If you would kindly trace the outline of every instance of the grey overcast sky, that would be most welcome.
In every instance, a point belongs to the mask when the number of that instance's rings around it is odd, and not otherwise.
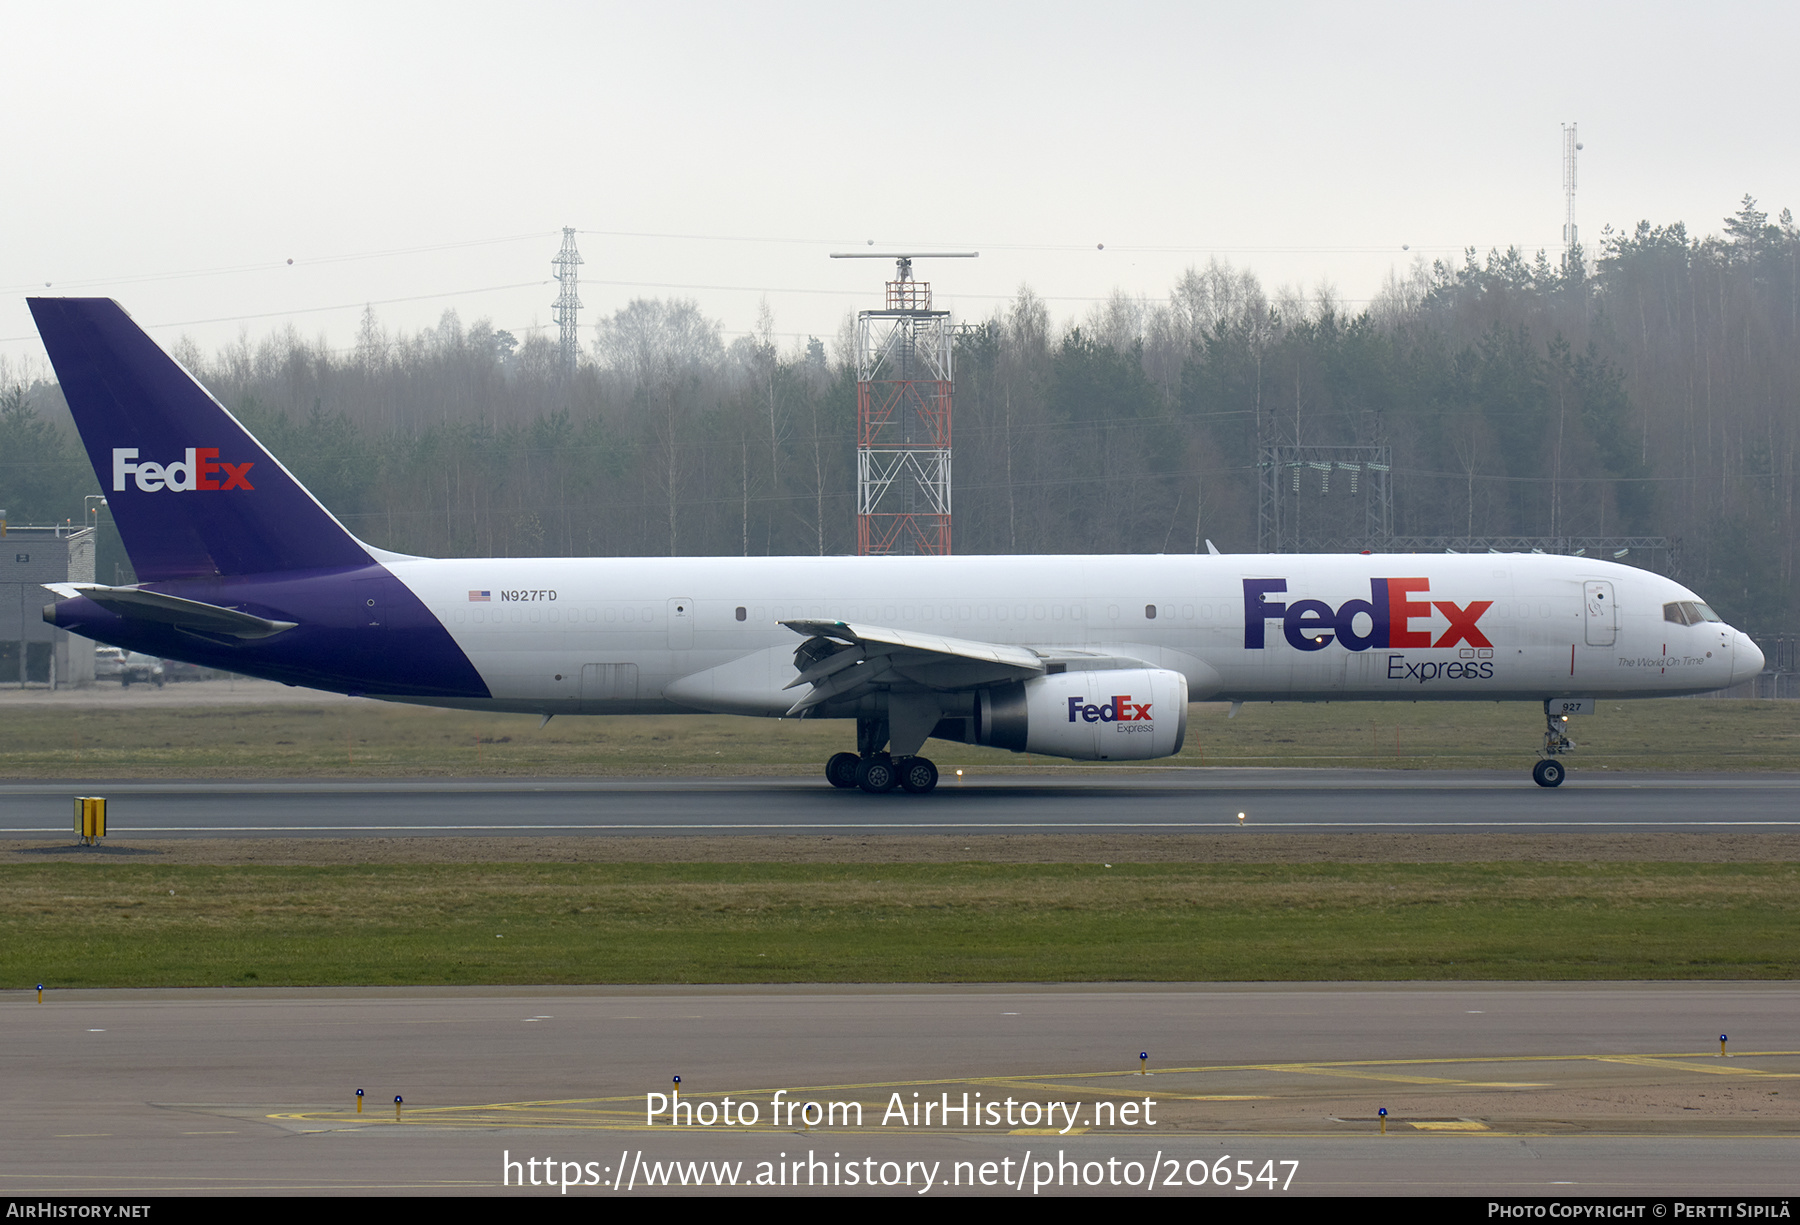
[[[1679,222],[1710,234],[1748,191],[1771,213],[1800,205],[1800,119],[1794,88],[1800,7],[1790,3],[934,3],[882,4],[50,3],[0,0],[0,128],[7,167],[0,196],[0,359],[43,363],[23,299],[30,293],[115,296],[166,345],[188,332],[207,348],[286,325],[346,347],[367,302],[391,329],[428,327],[448,308],[517,332],[551,323],[551,264],[565,224],[580,230],[582,333],[636,296],[690,296],[731,334],[750,330],[765,296],[789,345],[809,333],[831,339],[847,311],[877,305],[889,264],[827,260],[833,249],[974,249],[980,259],[920,267],[959,318],[986,317],[1027,283],[1068,320],[1116,290],[1162,299],[1184,268],[1216,256],[1257,272],[1267,287],[1328,285],[1356,304],[1415,256],[1457,258],[1464,246],[1558,250],[1562,211],[1560,124],[1580,123],[1579,225],[1591,246],[1604,223]]]

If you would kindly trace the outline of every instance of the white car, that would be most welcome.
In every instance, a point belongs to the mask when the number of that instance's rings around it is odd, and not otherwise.
[[[112,647],[96,648],[95,675],[97,679],[117,676],[122,687],[127,687],[135,681],[148,681],[161,688],[165,680],[165,668],[162,660],[153,656]]]
[[[125,652],[122,648],[106,646],[98,646],[95,650],[94,674],[96,679],[111,679],[120,677],[124,671]]]

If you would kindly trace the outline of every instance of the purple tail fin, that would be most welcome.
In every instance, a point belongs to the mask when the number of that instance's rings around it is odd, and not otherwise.
[[[141,581],[361,566],[371,563],[371,555],[229,412],[148,337],[111,299],[35,298],[28,303],[128,553]]]

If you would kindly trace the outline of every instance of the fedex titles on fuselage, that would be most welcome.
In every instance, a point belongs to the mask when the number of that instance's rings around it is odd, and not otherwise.
[[[137,462],[138,448],[112,448],[112,492],[121,493],[127,490],[127,478],[134,478],[137,489],[143,492],[254,489],[247,476],[255,461],[236,463],[218,460],[220,449],[215,447],[199,448],[186,448],[185,458],[165,465],[153,461]]]
[[[1297,651],[1321,651],[1336,641],[1349,650],[1466,648],[1461,654],[1478,656],[1481,662],[1468,664],[1408,663],[1403,656],[1389,657],[1389,679],[1415,679],[1421,683],[1442,676],[1451,679],[1484,679],[1492,676],[1491,643],[1478,624],[1493,603],[1489,600],[1474,600],[1463,606],[1447,600],[1430,600],[1428,578],[1371,578],[1369,599],[1349,599],[1336,608],[1319,599],[1303,599],[1290,603],[1271,601],[1268,596],[1287,592],[1287,579],[1243,579],[1245,628],[1244,647],[1248,650],[1266,649],[1268,621],[1279,620],[1285,641]],[[1440,635],[1412,625],[1431,617],[1435,608],[1449,623]],[[1359,628],[1359,619],[1367,624],[1366,632]]]

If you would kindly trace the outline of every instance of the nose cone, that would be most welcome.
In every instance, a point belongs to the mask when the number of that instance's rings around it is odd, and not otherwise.
[[[1734,631],[1731,683],[1735,685],[1752,679],[1761,673],[1765,664],[1764,654],[1748,636],[1741,631]]]

